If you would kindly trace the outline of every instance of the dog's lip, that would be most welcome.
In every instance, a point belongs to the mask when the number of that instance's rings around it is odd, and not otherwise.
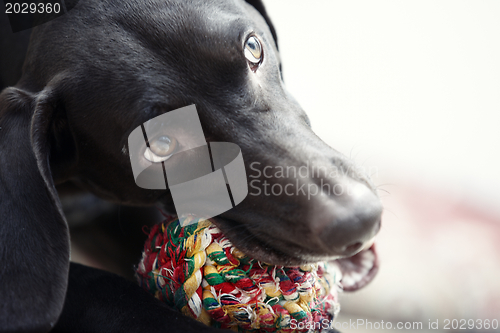
[[[378,259],[374,244],[371,242],[363,249],[350,257],[334,258],[330,256],[321,257],[306,255],[295,255],[286,253],[258,237],[253,233],[245,225],[233,220],[219,217],[211,219],[215,224],[231,242],[234,246],[251,257],[263,262],[274,265],[287,266],[295,266],[322,261],[327,261],[333,265],[337,265],[343,277],[340,283],[342,287],[345,291],[355,291],[365,286],[372,281],[378,271]]]
[[[333,265],[337,265],[342,273],[342,279],[339,281],[344,291],[349,291],[347,292],[355,291],[364,287],[372,281],[378,272],[379,268],[379,262],[378,257],[374,243],[371,246],[348,258],[343,258],[330,262]]]
[[[297,266],[320,260],[311,260],[287,253],[279,249],[258,237],[248,229],[246,225],[237,222],[237,221],[225,218],[219,217],[211,219],[214,223],[224,234],[231,242],[234,246],[244,253],[253,258],[265,263],[280,266]]]

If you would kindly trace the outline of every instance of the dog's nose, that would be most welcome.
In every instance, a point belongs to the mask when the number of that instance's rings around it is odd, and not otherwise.
[[[330,253],[340,256],[351,256],[363,249],[373,238],[379,230],[381,223],[382,205],[379,198],[369,187],[364,184],[351,181],[347,181],[342,185],[343,190],[341,194],[331,196],[324,201],[325,209],[321,209],[320,216],[316,216],[317,220],[321,224],[314,227],[320,240],[325,249]]]

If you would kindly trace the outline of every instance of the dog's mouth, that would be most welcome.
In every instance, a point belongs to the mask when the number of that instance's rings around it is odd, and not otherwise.
[[[337,265],[342,273],[342,278],[340,283],[344,291],[355,291],[364,287],[371,282],[378,272],[379,266],[377,253],[375,249],[375,244],[372,244],[371,246],[350,257],[338,259],[329,263],[333,265]]]
[[[377,273],[379,267],[377,254],[374,244],[370,244],[359,252],[349,257],[333,258],[327,255],[323,256],[316,254],[312,254],[308,253],[302,249],[293,252],[287,249],[282,249],[279,242],[269,241],[252,232],[246,225],[235,221],[219,217],[212,219],[212,220],[231,242],[237,248],[249,256],[258,260],[272,265],[283,266],[299,266],[308,263],[312,263],[320,261],[327,261],[330,265],[337,266],[341,273],[342,277],[340,284],[344,291],[355,291],[365,286],[373,280]]]

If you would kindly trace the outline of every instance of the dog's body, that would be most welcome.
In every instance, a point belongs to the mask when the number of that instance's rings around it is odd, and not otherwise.
[[[293,264],[350,256],[364,248],[380,228],[381,205],[373,187],[364,175],[357,172],[348,160],[325,144],[312,132],[306,115],[285,89],[282,81],[275,32],[261,2],[237,0],[197,1],[192,0],[118,1],[81,0],[74,9],[57,19],[33,29],[22,75],[15,87],[6,88],[0,96],[0,264],[0,332],[46,332],[55,327],[55,332],[183,332],[216,331],[184,317],[148,295],[132,283],[114,275],[69,262],[69,240],[68,229],[55,186],[69,181],[104,199],[123,204],[138,205],[162,204],[167,211],[174,212],[170,191],[142,189],[135,185],[128,156],[127,137],[134,128],[157,115],[196,103],[207,141],[228,141],[240,145],[248,172],[253,161],[262,166],[300,167],[306,165],[313,174],[297,178],[297,185],[321,185],[320,195],[267,196],[263,193],[248,196],[240,205],[216,218],[216,223],[238,248],[258,259],[280,265]],[[245,60],[245,44],[250,36],[256,36],[262,45],[262,61],[256,65]],[[261,172],[249,177],[285,187],[291,179]],[[17,69],[2,76],[2,84],[13,84]],[[340,194],[323,190],[324,183],[345,188]],[[352,284],[360,287],[367,279]],[[179,163],[173,156],[167,163]]]

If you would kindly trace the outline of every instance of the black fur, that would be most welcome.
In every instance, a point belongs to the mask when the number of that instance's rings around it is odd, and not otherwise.
[[[260,0],[221,0],[210,1],[180,0],[81,0],[74,9],[57,19],[33,29],[21,77],[17,80],[20,59],[24,59],[26,32],[15,37],[5,31],[5,22],[1,22],[3,41],[18,45],[16,58],[2,47],[1,85],[16,85],[5,89],[0,96],[0,325],[0,332],[48,332],[57,324],[55,332],[183,332],[214,331],[180,315],[119,276],[78,265],[69,264],[69,230],[54,186],[70,182],[104,199],[120,204],[149,206],[161,203],[166,211],[174,211],[170,191],[140,189],[135,185],[128,156],[127,137],[133,129],[156,115],[196,103],[207,141],[232,141],[240,146],[250,178],[284,186],[297,180],[298,186],[325,183],[356,189],[353,193],[331,194],[313,197],[285,196],[250,195],[238,206],[216,218],[216,222],[237,247],[258,259],[277,264],[295,264],[353,254],[379,230],[381,206],[369,179],[354,168],[350,161],[320,140],[311,130],[307,115],[285,89],[282,79],[275,31]],[[252,161],[264,166],[307,166],[322,172],[301,178],[253,175]],[[264,61],[255,73],[250,70],[243,54],[244,41],[250,33],[257,35],[264,47]],[[340,172],[338,176],[328,177],[334,171]]]
[[[67,294],[62,315],[52,333],[62,333],[69,332],[73,333],[104,332],[112,333],[133,332],[155,333],[174,332],[222,332],[206,326],[171,309],[161,302],[153,298],[136,284],[114,274],[77,264],[71,263]]]

